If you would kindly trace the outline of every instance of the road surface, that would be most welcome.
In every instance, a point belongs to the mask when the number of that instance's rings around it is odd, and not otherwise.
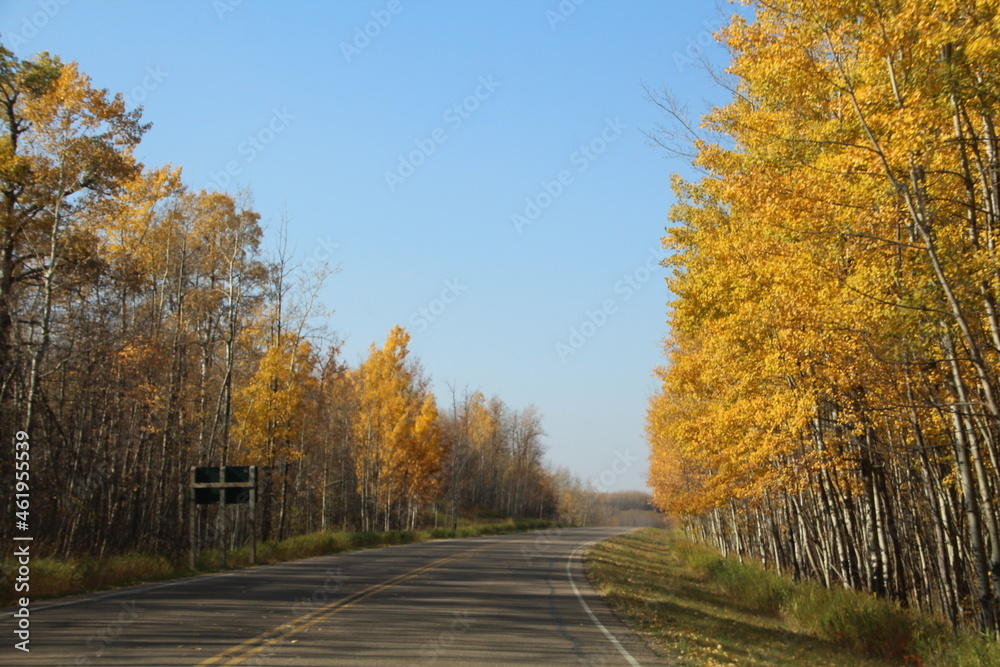
[[[301,667],[404,665],[644,665],[665,664],[615,618],[584,579],[580,557],[583,546],[624,531],[623,529],[565,529],[492,537],[439,541],[361,551],[143,586],[31,606],[29,654],[16,649],[11,609],[2,610],[3,644],[0,648],[0,664],[23,666],[200,666],[257,665]]]

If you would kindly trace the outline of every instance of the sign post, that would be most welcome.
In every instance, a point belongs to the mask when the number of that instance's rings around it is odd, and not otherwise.
[[[195,569],[196,562],[197,542],[196,512],[197,502],[195,485],[196,481],[196,468],[191,466],[189,485],[190,485],[189,496],[189,537],[190,543],[189,566],[191,570]]]
[[[251,545],[250,560],[251,565],[256,565],[256,528],[255,524],[256,504],[256,498],[257,466],[251,466],[249,471],[250,479],[250,488],[248,501],[249,505],[249,520]]]
[[[219,494],[219,500],[220,510],[217,517],[218,525],[218,542],[221,546],[220,550],[221,566],[224,570],[227,566],[227,557],[226,520],[226,502],[227,490],[224,486]],[[226,466],[219,466],[219,480],[224,483],[226,479]]]
[[[197,553],[197,533],[195,524],[196,506],[200,504],[219,504],[220,510],[217,524],[219,536],[222,566],[226,568],[226,528],[225,523],[226,505],[231,504],[249,504],[249,522],[251,534],[251,564],[256,564],[256,528],[255,523],[257,466],[214,466],[210,467],[190,467],[190,547],[189,566],[194,570]]]

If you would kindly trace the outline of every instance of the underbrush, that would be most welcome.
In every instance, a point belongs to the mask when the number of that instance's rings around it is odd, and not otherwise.
[[[967,631],[952,631],[942,620],[902,606],[897,602],[862,592],[840,588],[828,588],[813,582],[796,582],[753,563],[740,560],[732,556],[725,558],[712,550],[681,538],[675,538],[674,544],[680,560],[740,606],[755,613],[781,617],[789,626],[840,646],[846,647],[859,655],[895,663],[946,667],[995,667],[1000,665],[1000,645],[983,636]]]

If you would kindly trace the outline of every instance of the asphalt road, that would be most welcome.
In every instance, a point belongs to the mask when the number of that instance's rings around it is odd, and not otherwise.
[[[128,589],[31,606],[30,653],[15,650],[14,625],[8,609],[2,615],[3,643],[0,647],[0,664],[23,666],[187,666],[259,665],[296,667],[346,665],[499,665],[506,664],[651,665],[664,663],[614,617],[586,581],[580,557],[584,545],[623,532],[619,529],[567,529],[493,537],[439,541],[354,552]]]

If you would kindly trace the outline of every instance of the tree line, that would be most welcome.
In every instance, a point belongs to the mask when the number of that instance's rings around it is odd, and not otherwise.
[[[779,0],[750,3],[752,18],[734,17],[718,36],[732,54],[728,69],[717,77],[731,92],[731,102],[711,110],[700,125],[686,120],[682,109],[666,95],[653,96],[674,121],[658,139],[670,149],[691,154],[701,177],[673,180],[677,198],[664,244],[671,252],[673,300],[661,390],[650,402],[646,427],[652,450],[650,480],[658,506],[685,517],[689,530],[729,553],[760,559],[774,568],[831,585],[867,590],[990,632],[1000,631],[1000,268],[997,243],[1000,232],[1000,19],[996,2],[899,0],[873,2]]]
[[[190,466],[260,465],[260,537],[268,540],[320,529],[386,530],[457,521],[458,516],[553,517],[558,513],[557,490],[543,459],[542,416],[533,406],[518,410],[478,392],[455,395],[443,410],[409,347],[409,334],[398,326],[357,365],[345,362],[338,337],[314,323],[325,315],[317,295],[329,269],[308,272],[294,263],[283,234],[269,245],[250,193],[231,194],[186,188],[179,168],[139,164],[134,152],[149,126],[119,95],[97,88],[76,66],[45,53],[22,61],[0,45],[0,429],[10,441],[19,430],[29,434],[31,445],[31,527],[41,553],[96,556],[139,549],[169,554],[187,549],[188,522],[195,521],[200,541],[213,544],[211,511],[186,507]],[[246,539],[246,506],[235,506],[229,547]],[[0,476],[13,480],[13,457],[0,457]],[[12,522],[0,522],[0,539],[11,538]]]

